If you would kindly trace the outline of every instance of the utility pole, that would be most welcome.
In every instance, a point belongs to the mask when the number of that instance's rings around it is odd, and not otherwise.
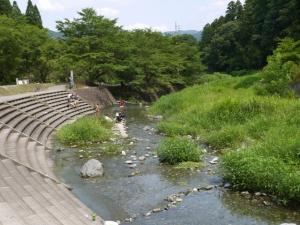
[[[176,22],[175,23],[175,33],[179,34],[181,30],[181,29],[180,25]]]

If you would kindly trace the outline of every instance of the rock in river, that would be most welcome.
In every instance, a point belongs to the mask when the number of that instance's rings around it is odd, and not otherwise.
[[[94,177],[103,176],[104,172],[102,163],[100,161],[93,159],[91,159],[83,165],[80,171],[81,176],[84,177]]]

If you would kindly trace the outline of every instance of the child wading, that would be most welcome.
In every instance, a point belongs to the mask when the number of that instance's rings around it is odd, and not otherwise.
[[[97,103],[95,106],[96,116],[99,116],[100,114],[101,109],[99,104]]]

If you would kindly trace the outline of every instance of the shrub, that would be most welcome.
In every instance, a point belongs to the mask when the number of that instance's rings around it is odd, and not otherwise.
[[[95,117],[93,116],[89,116],[91,117],[86,117],[82,118],[71,124],[66,125],[63,127],[57,132],[57,136],[60,141],[68,144],[90,142],[99,142],[108,140],[112,135],[112,133],[110,129],[111,128],[111,124],[102,118]]]
[[[288,97],[293,96],[294,94],[289,85],[299,80],[300,60],[300,41],[295,41],[291,39],[287,38],[280,43],[279,47],[275,50],[273,55],[268,58],[268,65],[264,68],[263,75],[263,80],[261,84],[257,88],[257,93],[263,95],[276,95]]]
[[[173,138],[167,138],[163,139],[159,146],[158,145],[157,152],[158,156],[161,162],[167,163],[173,165],[183,162],[200,162],[201,160],[202,152],[196,143],[189,139],[185,138],[175,137],[171,137]]]

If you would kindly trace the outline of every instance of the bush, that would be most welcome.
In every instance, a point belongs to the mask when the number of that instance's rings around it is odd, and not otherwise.
[[[291,39],[287,38],[280,43],[279,47],[275,50],[273,55],[268,58],[268,65],[264,68],[263,75],[263,79],[261,84],[257,88],[257,93],[261,95],[276,95],[280,96],[289,97],[294,96],[294,92],[291,90],[290,85],[295,82],[299,80],[300,74],[300,41],[295,41]]]
[[[89,116],[91,117],[86,117],[82,118],[71,124],[66,125],[60,129],[57,133],[57,136],[60,141],[64,143],[69,144],[89,142],[99,142],[108,140],[112,135],[111,129],[110,129],[112,125],[108,122],[102,118],[95,117],[93,116]]]
[[[245,150],[240,152],[232,152],[225,155],[222,160],[221,166],[224,178],[228,181],[234,184],[234,188],[240,190],[259,191],[268,193],[276,196],[284,203],[294,202],[292,203],[300,202],[300,175],[297,167],[284,162],[280,159],[273,156],[263,156],[254,151]]]
[[[166,163],[173,165],[183,162],[200,162],[201,160],[202,152],[196,143],[189,139],[185,138],[175,137],[171,137],[173,138],[167,138],[163,139],[159,146],[158,145],[157,152],[158,156],[161,162]]]

